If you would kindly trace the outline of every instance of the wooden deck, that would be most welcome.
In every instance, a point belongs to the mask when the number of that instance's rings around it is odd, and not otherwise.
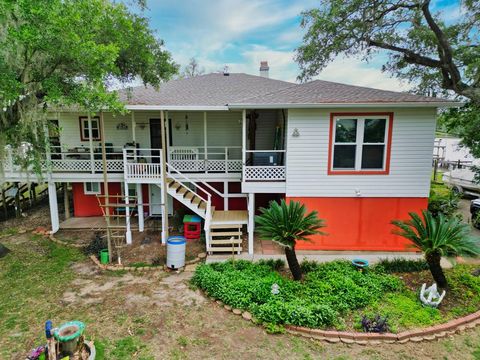
[[[95,216],[93,217],[72,217],[60,223],[60,229],[68,230],[87,229],[106,229],[106,222],[103,216]],[[133,231],[137,226],[137,220],[135,217],[131,217],[131,225]],[[125,220],[123,218],[120,222],[120,224],[125,224]],[[112,224],[116,224],[116,221],[112,219]]]
[[[231,210],[227,211],[214,211],[212,221],[212,225],[218,225],[231,224],[235,225],[240,224],[248,224],[248,215],[247,211],[239,210]]]

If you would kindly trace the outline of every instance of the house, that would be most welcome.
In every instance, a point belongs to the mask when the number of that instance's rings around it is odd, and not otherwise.
[[[391,219],[405,218],[410,211],[418,212],[427,207],[437,109],[459,105],[446,100],[317,80],[302,84],[269,79],[267,65],[262,63],[261,76],[233,73],[216,73],[166,82],[157,90],[143,86],[119,92],[129,111],[127,115],[104,113],[91,116],[77,111],[60,110],[49,115],[59,131],[51,136],[52,147],[43,167],[49,186],[52,232],[60,229],[55,184],[68,182],[72,185],[74,216],[83,217],[102,214],[96,195],[104,193],[102,169],[101,142],[105,143],[109,193],[122,197],[126,208],[135,207],[139,231],[143,231],[145,216],[160,216],[165,211],[171,214],[181,205],[204,218],[208,251],[231,251],[232,246],[241,251],[241,239],[231,234],[241,234],[245,227],[248,238],[246,252],[254,252],[254,216],[260,206],[267,206],[269,201],[282,198],[300,201],[326,221],[328,236],[313,236],[311,242],[299,243],[298,249],[327,250],[405,251],[407,244],[404,239],[392,234]],[[5,181],[21,181],[30,176],[19,170],[11,154],[4,163]],[[131,242],[130,211],[126,211],[126,242]],[[168,232],[163,222],[163,241]]]

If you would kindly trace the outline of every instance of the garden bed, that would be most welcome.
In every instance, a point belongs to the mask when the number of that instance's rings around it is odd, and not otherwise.
[[[303,268],[308,271],[302,282],[294,282],[283,270],[277,271],[273,263],[252,263],[245,261],[227,262],[199,266],[191,282],[210,296],[220,300],[228,306],[248,311],[257,319],[271,328],[287,324],[312,328],[331,329],[346,331],[362,331],[361,320],[366,315],[369,319],[379,315],[387,318],[388,331],[395,333],[409,329],[426,327],[446,322],[476,311],[480,309],[480,277],[472,275],[475,267],[468,265],[458,265],[446,271],[450,286],[444,301],[438,309],[422,306],[418,298],[418,291],[424,281],[430,285],[432,281],[430,273],[419,265],[410,272],[396,273],[388,273],[394,270],[379,266],[373,267],[365,272],[359,272],[349,262],[339,261],[322,264],[304,264]],[[277,295],[272,294],[272,284],[278,284],[279,291]]]

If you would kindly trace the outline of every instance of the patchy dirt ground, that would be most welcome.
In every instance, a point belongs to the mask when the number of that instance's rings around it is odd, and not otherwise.
[[[178,274],[150,273],[143,275],[120,273],[99,272],[90,261],[85,259],[69,265],[69,269],[74,275],[57,297],[51,299],[33,298],[27,306],[35,306],[35,302],[51,302],[53,320],[56,325],[73,318],[86,322],[88,336],[94,339],[103,349],[103,359],[268,359],[424,359],[480,359],[480,328],[434,342],[367,346],[339,344],[332,344],[301,338],[286,334],[280,335],[268,335],[264,329],[240,318],[208,301],[197,291],[190,288],[188,281],[193,273],[187,272]],[[21,339],[27,339],[25,346],[35,344],[34,339],[41,338],[44,318],[36,318],[21,334]],[[5,245],[12,244],[12,248],[29,245],[32,239],[26,234],[4,239]],[[22,359],[19,352],[11,354],[11,359]],[[0,339],[0,346],[4,346],[5,339]],[[124,344],[134,345],[132,349]]]

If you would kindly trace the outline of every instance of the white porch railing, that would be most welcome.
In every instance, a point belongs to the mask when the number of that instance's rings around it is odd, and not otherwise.
[[[286,181],[285,152],[285,150],[246,150],[246,164],[243,170],[243,181]]]
[[[162,150],[142,149],[136,149],[134,152],[123,148],[123,163],[125,180],[136,181],[159,181],[162,177]]]
[[[241,146],[227,146],[223,147],[219,146],[198,147],[186,146],[170,146],[168,154],[168,162],[177,169],[182,172],[228,173],[238,172],[242,172]]]

